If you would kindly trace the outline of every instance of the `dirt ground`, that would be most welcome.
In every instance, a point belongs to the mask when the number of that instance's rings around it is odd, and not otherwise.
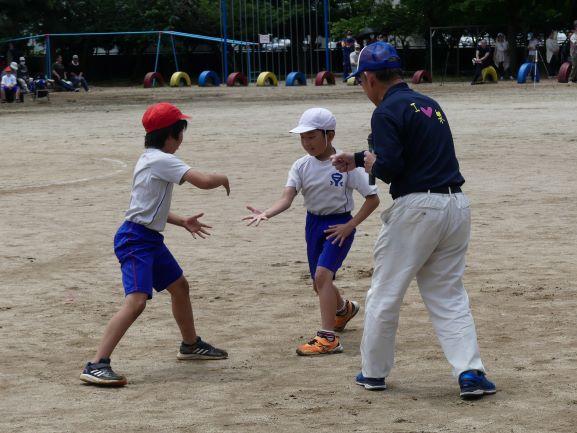
[[[313,335],[319,324],[318,303],[307,278],[303,201],[257,229],[243,226],[244,205],[266,206],[280,195],[290,164],[303,154],[297,139],[287,132],[306,108],[324,105],[337,115],[336,146],[347,151],[364,148],[372,108],[359,87],[163,89],[96,89],[88,94],[53,94],[51,101],[0,106],[0,432],[305,432],[575,432],[577,416],[577,190],[575,179],[577,152],[577,87],[545,82],[535,88],[511,83],[472,87],[466,84],[422,85],[419,90],[436,98],[443,106],[452,127],[467,191],[473,203],[473,230],[465,279],[476,321],[483,360],[500,392],[477,402],[462,402],[415,285],[410,288],[401,312],[396,364],[384,393],[370,393],[352,383],[360,365],[361,314],[343,335],[344,354],[316,359],[297,357],[295,346]],[[83,364],[92,357],[105,324],[123,301],[119,267],[112,250],[112,239],[128,204],[132,168],[143,148],[142,113],[149,103],[164,100],[175,102],[193,118],[178,155],[196,169],[228,173],[233,193],[228,198],[222,189],[205,192],[187,186],[175,187],[172,210],[182,214],[205,212],[205,222],[215,225],[211,240],[195,240],[181,228],[167,227],[166,242],[180,262],[189,281],[199,335],[230,352],[229,360],[198,363],[176,361],[180,335],[171,315],[169,295],[157,294],[113,354],[113,366],[130,380],[124,389],[97,389],[77,380]],[[378,214],[392,203],[385,184],[380,183],[381,207],[359,228],[357,238],[337,282],[346,296],[364,303],[372,266],[372,246],[380,226]]]

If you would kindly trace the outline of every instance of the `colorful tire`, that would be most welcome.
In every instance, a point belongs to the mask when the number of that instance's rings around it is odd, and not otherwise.
[[[267,71],[265,71],[260,73],[257,79],[257,86],[259,87],[263,87],[267,85],[267,84],[271,86],[278,86],[278,80],[275,74],[271,72]]]
[[[292,72],[287,75],[286,82],[286,86],[293,86],[297,85],[302,86],[306,86],[307,84],[307,80],[305,74],[301,72]]]
[[[568,83],[569,81],[569,77],[571,73],[572,67],[572,63],[570,62],[566,62],[561,65],[558,75],[558,82],[561,83]]]
[[[423,82],[432,83],[432,77],[430,73],[426,70],[419,70],[414,73],[414,74],[412,78],[412,83],[415,84],[420,84]]]
[[[191,81],[190,77],[187,73],[178,71],[174,73],[173,73],[170,80],[170,87],[187,87],[191,86]]]
[[[493,66],[489,66],[483,69],[482,70],[482,78],[483,82],[486,82],[491,81],[496,83],[498,81],[498,77],[497,72]]]
[[[535,67],[535,63],[531,62],[527,63],[524,63],[519,69],[517,76],[517,82],[518,84],[522,84],[526,83],[527,78],[531,72]],[[536,71],[536,76],[535,78],[536,82],[540,82],[540,76],[539,69],[537,66]]]
[[[321,71],[316,75],[315,82],[315,86],[323,86],[325,81],[326,81],[327,85],[335,85],[335,78],[333,74],[331,72],[327,71]]]
[[[247,78],[243,73],[239,72],[232,72],[227,78],[226,85],[229,87],[234,87],[237,83],[241,86],[248,86],[248,82]]]
[[[347,81],[347,85],[349,86],[353,86],[358,84],[357,81],[356,77],[350,77]]]
[[[164,80],[162,76],[159,72],[149,72],[145,75],[143,83],[145,89],[146,88],[151,88],[156,86],[160,86],[160,87],[164,86]]]
[[[217,73],[213,71],[209,70],[205,71],[203,71],[200,75],[198,80],[198,84],[200,87],[215,86],[219,86],[220,84],[220,79]]]

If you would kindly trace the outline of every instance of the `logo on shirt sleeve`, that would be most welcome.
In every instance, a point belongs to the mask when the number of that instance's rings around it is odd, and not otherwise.
[[[330,185],[333,186],[338,187],[343,186],[343,175],[340,173],[335,173],[331,175],[332,180],[330,181]]]

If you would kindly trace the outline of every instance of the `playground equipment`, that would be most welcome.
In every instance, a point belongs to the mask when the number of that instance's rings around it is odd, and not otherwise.
[[[420,84],[423,82],[432,83],[432,77],[430,73],[426,70],[418,70],[413,74],[412,81],[413,84]]]

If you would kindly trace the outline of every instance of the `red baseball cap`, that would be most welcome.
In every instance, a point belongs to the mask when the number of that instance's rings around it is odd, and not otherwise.
[[[159,129],[165,128],[181,120],[189,119],[190,116],[185,115],[175,106],[166,102],[161,102],[148,107],[142,118],[142,123],[147,133],[149,133]]]

